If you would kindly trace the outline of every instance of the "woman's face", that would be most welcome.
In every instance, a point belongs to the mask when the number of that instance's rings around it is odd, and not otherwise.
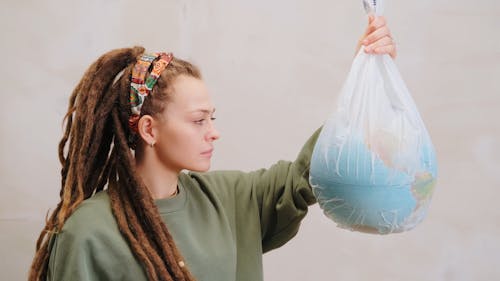
[[[201,172],[209,170],[214,147],[214,141],[219,138],[219,134],[214,125],[214,114],[215,110],[205,85],[202,80],[188,76],[182,75],[174,79],[173,88],[173,92],[168,101],[166,107],[157,123],[157,137],[155,147],[161,162],[168,168],[179,173],[182,169]]]

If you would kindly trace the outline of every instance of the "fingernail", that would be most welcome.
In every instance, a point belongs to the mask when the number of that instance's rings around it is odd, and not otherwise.
[[[368,40],[366,39],[362,41],[362,44],[366,45],[368,42]]]

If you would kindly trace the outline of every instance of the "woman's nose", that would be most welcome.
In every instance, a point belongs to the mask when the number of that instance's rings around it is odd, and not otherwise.
[[[211,123],[211,125],[207,134],[207,136],[208,140],[213,141],[214,141],[220,138],[220,134],[213,123]]]
[[[212,135],[212,141],[214,141],[220,138],[220,134],[214,127]]]

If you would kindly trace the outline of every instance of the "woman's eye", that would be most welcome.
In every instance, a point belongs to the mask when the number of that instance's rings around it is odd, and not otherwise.
[[[202,125],[209,119],[212,121],[214,121],[217,119],[214,117],[209,117],[211,118],[205,118],[194,121],[194,123],[199,124],[197,125]]]

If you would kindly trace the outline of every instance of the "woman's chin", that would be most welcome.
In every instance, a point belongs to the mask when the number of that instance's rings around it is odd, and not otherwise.
[[[197,165],[187,170],[189,170],[195,172],[207,172],[210,168],[210,163],[209,163],[205,165]]]

